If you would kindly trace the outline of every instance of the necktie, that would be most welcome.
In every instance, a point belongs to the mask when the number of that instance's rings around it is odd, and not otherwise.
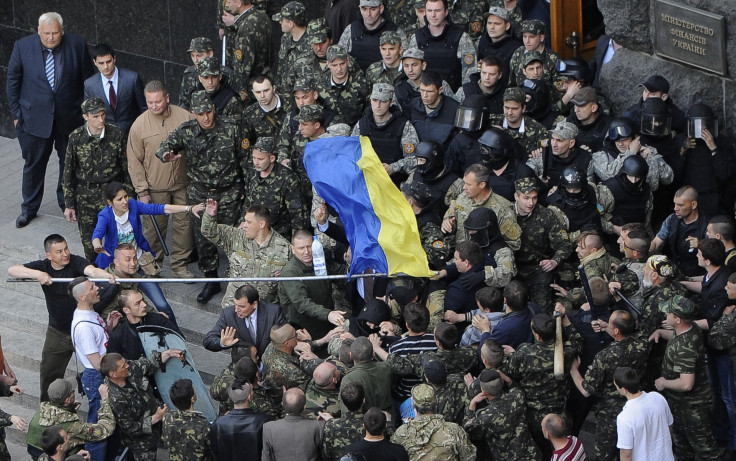
[[[53,92],[55,89],[55,78],[54,59],[52,50],[47,49],[47,57],[45,63],[45,71],[49,84]]]
[[[109,93],[108,91],[109,102],[110,106],[113,111],[116,109],[116,102],[117,104],[115,89],[114,91],[114,86],[112,80],[108,80],[109,86]]]
[[[245,320],[246,326],[250,334],[251,338],[251,339],[255,344],[256,340],[256,334],[255,329],[250,316],[249,316],[245,318]]]

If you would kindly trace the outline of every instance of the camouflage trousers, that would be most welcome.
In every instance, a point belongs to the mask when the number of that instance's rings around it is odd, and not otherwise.
[[[191,227],[194,233],[194,238],[199,257],[198,266],[203,273],[217,271],[219,264],[218,248],[201,234],[201,218],[195,216],[191,213],[190,218]],[[219,191],[214,198],[218,201],[217,223],[235,226],[238,211],[241,206],[241,193],[238,187],[233,187],[232,189],[224,191]],[[190,184],[187,188],[187,204],[192,205],[206,202],[208,195],[207,191]]]
[[[3,428],[0,431],[0,461],[11,461],[11,457],[4,440],[5,436],[5,432]]]
[[[540,307],[545,313],[551,313],[553,309],[553,292],[550,285],[554,280],[555,272],[546,272],[537,266],[536,268],[523,268],[519,267],[518,274],[519,279],[525,283],[529,290],[529,299]]]
[[[689,461],[694,459],[709,460],[721,460],[721,454],[712,435],[711,408],[712,404],[711,399],[705,399],[689,400],[684,398],[672,399],[668,398],[667,400],[673,416],[672,434],[673,450],[676,460]]]
[[[94,264],[97,255],[92,244],[92,236],[97,223],[97,218],[99,213],[107,204],[103,196],[103,191],[104,185],[88,187],[78,186],[75,193],[76,205],[75,209],[78,227],[84,249],[85,257],[89,262]]]
[[[596,435],[594,451],[597,461],[611,461],[618,460],[617,437],[617,432],[616,419],[623,407],[624,401],[603,400],[598,402],[598,406],[595,413],[597,423],[596,428]]]

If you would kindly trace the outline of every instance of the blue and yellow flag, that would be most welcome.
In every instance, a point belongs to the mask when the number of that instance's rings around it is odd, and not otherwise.
[[[334,137],[315,140],[306,145],[303,161],[307,173],[317,193],[338,212],[345,229],[353,253],[350,275],[362,273],[367,269],[390,274],[402,273],[417,277],[432,276],[420,239],[415,215],[400,191],[393,184],[371,144],[368,137]]]

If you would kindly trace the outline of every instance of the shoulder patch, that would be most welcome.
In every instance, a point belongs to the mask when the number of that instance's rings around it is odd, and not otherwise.
[[[243,101],[247,100],[247,98],[248,96],[246,91],[244,90],[240,90],[238,93],[240,97]]]
[[[248,138],[243,138],[241,142],[241,148],[246,149],[248,149],[251,145],[251,144]]]
[[[243,56],[243,54],[242,50],[238,49],[234,51],[234,55],[235,57],[238,61],[242,60]]]
[[[432,242],[431,246],[435,249],[440,249],[444,248],[444,242],[441,240],[436,240]]]
[[[463,59],[463,63],[464,62],[466,66],[471,66],[475,61],[475,56],[474,58],[473,54],[466,54]]]
[[[408,143],[404,145],[404,153],[407,154],[413,154],[415,151],[415,147],[413,143]]]
[[[482,25],[480,21],[475,21],[470,24],[470,29],[473,33],[477,33],[481,32],[482,28]]]

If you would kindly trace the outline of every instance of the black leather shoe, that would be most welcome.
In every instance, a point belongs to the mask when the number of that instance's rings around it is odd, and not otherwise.
[[[18,217],[15,222],[16,228],[22,228],[28,225],[36,216],[35,214],[31,214],[26,212],[22,212]]]
[[[221,292],[221,288],[220,283],[214,282],[207,282],[202,290],[199,294],[197,298],[197,302],[201,304],[205,304],[216,294]]]

